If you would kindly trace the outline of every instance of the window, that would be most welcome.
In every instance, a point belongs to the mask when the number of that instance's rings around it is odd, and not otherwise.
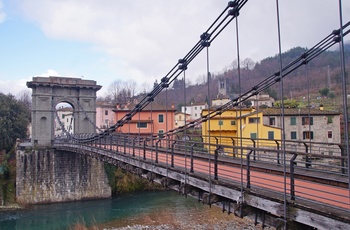
[[[273,125],[272,126],[276,125],[276,121],[275,117],[270,117],[269,120],[269,125]]]
[[[222,126],[223,124],[223,120],[219,120],[218,123],[219,126]]]
[[[195,110],[197,110],[197,107],[195,107]]]
[[[297,138],[297,132],[296,131],[292,131],[291,134],[291,138],[292,140],[296,140]]]
[[[164,134],[163,136],[164,132],[164,130],[160,130],[158,131],[158,135],[160,138],[164,138]]]
[[[137,128],[147,128],[147,123],[145,122],[138,122],[137,124]]]
[[[333,123],[333,117],[329,116],[327,118],[327,124]]]
[[[313,139],[314,138],[313,135],[313,131],[309,132],[311,131],[304,131],[303,134],[303,139]]]
[[[274,131],[268,131],[268,139],[270,140],[274,140]]]
[[[260,118],[249,118],[248,122],[251,124],[259,124],[260,122]]]
[[[332,131],[328,131],[328,138],[332,138]]]
[[[197,113],[195,113],[194,116],[197,117]]]
[[[231,125],[236,125],[236,124],[235,120],[231,120]]]
[[[302,125],[313,125],[313,117],[302,117]]]
[[[296,125],[296,117],[291,117],[290,121],[290,125]]]
[[[158,117],[158,121],[159,123],[163,123],[164,121],[164,115],[163,114],[159,114]]]
[[[250,133],[250,138],[253,139],[257,139],[257,133]]]
[[[105,110],[105,115],[108,115],[108,110]]]

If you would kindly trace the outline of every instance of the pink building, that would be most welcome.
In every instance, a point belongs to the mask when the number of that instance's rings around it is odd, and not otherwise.
[[[115,123],[115,115],[113,111],[113,110],[115,107],[115,106],[109,103],[101,102],[96,102],[96,126],[102,130],[108,129],[109,127]]]
[[[139,134],[143,135],[158,134],[160,135],[170,130],[174,129],[175,111],[174,106],[167,108],[163,106],[152,104],[147,105],[141,112],[134,115],[131,120],[122,127],[118,128],[115,132],[126,133]],[[123,118],[127,114],[132,110],[129,110],[136,106],[133,104],[122,108],[118,106],[113,110],[115,114],[115,120],[117,121]]]

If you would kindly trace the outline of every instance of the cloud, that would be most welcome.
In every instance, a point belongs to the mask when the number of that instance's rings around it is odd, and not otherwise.
[[[16,79],[4,80],[0,80],[0,92],[4,93],[5,94],[9,94],[16,95],[22,91],[27,90],[31,90],[26,87],[26,84],[28,81],[32,81],[32,77],[26,77],[28,78],[23,78],[18,80]],[[47,71],[40,74],[34,76],[46,77],[53,76],[60,76],[58,72],[52,69],[48,69]],[[5,77],[0,76],[0,79],[5,79]]]
[[[0,23],[3,23],[5,20],[6,19],[6,15],[3,9],[3,2],[4,1],[0,0]]]
[[[131,77],[140,80],[148,80],[153,83],[155,77],[160,78],[175,64],[177,60],[185,55],[199,39],[200,34],[204,32],[226,5],[226,1],[221,0],[219,5],[217,1],[207,1],[195,0],[191,1],[181,0],[173,2],[155,0],[145,1],[114,1],[110,0],[100,1],[96,0],[84,1],[77,0],[73,1],[61,1],[39,0],[35,1],[23,0],[18,1],[23,13],[27,18],[36,23],[49,38],[57,39],[81,41],[89,43],[94,50],[109,55],[111,59],[120,60],[110,65],[115,69],[125,78]],[[209,15],[208,9],[212,9]]]
[[[116,70],[122,79],[133,79],[140,82],[147,81],[152,84],[155,79],[159,79],[173,67],[178,59],[183,57],[199,39],[199,37],[222,11],[227,4],[227,0],[179,0],[175,1],[153,0],[116,1],[112,0],[73,0],[67,1],[45,0],[17,0],[17,4],[25,17],[38,25],[48,38],[84,42],[90,44],[92,50],[103,53],[109,58],[109,67]],[[340,25],[338,24],[338,5],[333,1],[305,0],[280,1],[282,44],[283,52],[295,46],[311,47]],[[238,20],[241,58],[249,57],[257,61],[268,56],[273,56],[278,52],[276,10],[275,1],[249,1],[242,9]],[[237,56],[235,36],[235,24],[233,21],[228,27],[214,42],[210,48],[210,65],[211,71],[220,71],[231,63]],[[189,66],[193,79],[206,72],[206,62],[203,54],[198,60]],[[343,2],[344,22],[349,20],[350,2]]]
[[[39,75],[37,76],[43,77],[58,76],[60,76],[58,72],[57,71],[52,69],[48,69],[46,72],[42,73]]]
[[[16,80],[18,79],[6,80],[0,80],[0,92],[5,94],[9,94],[16,95],[20,92],[28,89],[26,86],[26,82],[33,80],[29,77],[25,79]]]

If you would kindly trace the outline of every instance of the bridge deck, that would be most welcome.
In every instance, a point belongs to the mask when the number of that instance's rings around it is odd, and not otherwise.
[[[347,185],[347,176],[339,172],[331,172],[320,169],[314,169],[311,161],[307,168],[301,165],[286,165],[286,177],[284,177],[284,166],[274,163],[256,160],[235,158],[226,156],[211,155],[177,150],[155,146],[140,146],[122,144],[118,145],[110,145],[102,144],[89,146],[85,145],[65,144],[54,144],[58,149],[76,152],[87,152],[108,162],[113,162],[107,159],[115,159],[115,164],[120,165],[117,161],[137,168],[179,181],[180,184],[189,184],[206,192],[213,193],[234,201],[238,198],[243,190],[245,204],[280,215],[283,209],[284,189],[287,196],[288,209],[298,209],[299,216],[306,215],[319,220],[321,214],[323,221],[340,220],[346,227],[350,227],[350,206],[349,191]]]

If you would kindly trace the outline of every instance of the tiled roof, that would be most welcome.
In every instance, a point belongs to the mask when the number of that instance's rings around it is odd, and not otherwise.
[[[149,104],[141,111],[164,111],[168,110],[169,112],[174,111],[176,111],[176,109],[171,107],[172,106],[167,106],[167,107],[162,105],[156,104],[152,103],[154,104]],[[129,111],[135,108],[136,104],[129,104],[128,106],[120,108],[113,109],[113,111]]]
[[[322,110],[311,108],[285,108],[284,111],[284,115],[290,116],[295,115],[299,115],[297,116],[304,115],[340,115],[340,113],[335,111],[330,111]],[[282,113],[280,108],[268,108],[262,110],[264,116],[274,115],[276,116],[280,116],[281,114]]]

